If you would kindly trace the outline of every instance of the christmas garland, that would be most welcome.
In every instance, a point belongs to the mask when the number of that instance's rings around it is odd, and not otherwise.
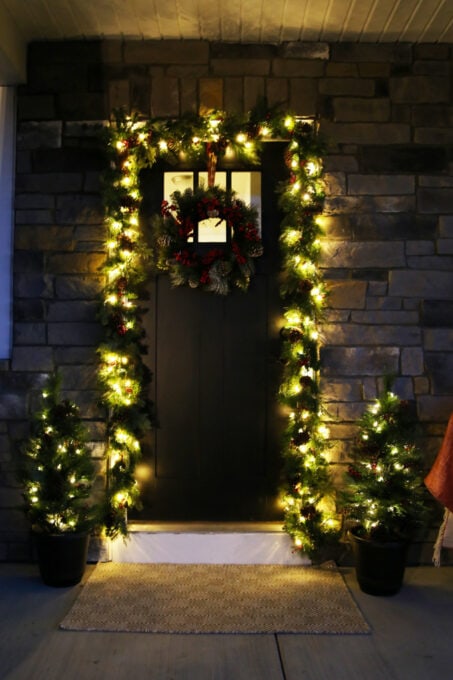
[[[214,186],[212,180],[218,158],[229,149],[238,158],[256,162],[262,141],[280,139],[289,141],[285,157],[290,177],[280,188],[280,206],[284,216],[281,229],[283,322],[281,331],[283,374],[279,397],[288,418],[282,454],[284,459],[282,498],[285,516],[285,528],[294,541],[295,548],[313,557],[328,543],[336,538],[338,523],[334,505],[328,499],[332,490],[327,450],[328,431],[323,423],[319,383],[319,330],[326,294],[318,266],[321,229],[317,218],[323,207],[321,150],[315,122],[257,109],[242,120],[218,111],[206,116],[186,116],[176,121],[142,120],[120,114],[108,129],[106,143],[110,158],[110,170],[105,183],[106,222],[108,230],[107,255],[101,317],[105,330],[105,340],[99,349],[100,363],[99,375],[108,412],[108,467],[105,518],[106,534],[111,537],[127,533],[127,508],[139,506],[139,490],[134,477],[135,466],[141,456],[141,440],[150,423],[151,408],[146,399],[148,376],[143,363],[141,311],[137,303],[151,263],[168,270],[175,285],[189,284],[224,294],[232,284],[246,289],[252,270],[252,259],[261,253],[261,245],[252,213],[232,196]],[[140,229],[140,169],[151,166],[160,158],[177,161],[181,154],[195,161],[207,158],[209,185],[203,194],[195,192],[173,196],[174,204],[163,206],[163,213],[155,219],[150,250]],[[198,254],[187,240],[193,223],[213,210],[230,223],[232,238],[227,246]],[[215,276],[212,267],[222,269],[221,275]]]
[[[263,250],[257,224],[256,211],[248,207],[231,192],[224,191],[217,186],[206,188],[199,187],[192,191],[188,189],[183,193],[177,191],[172,196],[172,203],[163,202],[160,217],[156,216],[152,222],[152,240],[156,260],[155,265],[158,270],[168,271],[173,286],[185,285],[224,295],[231,291],[232,285],[244,290],[248,288],[254,269],[253,259],[260,256]],[[201,250],[199,245],[192,243],[198,225],[202,220],[215,218],[217,226],[223,222],[227,228],[227,243]]]

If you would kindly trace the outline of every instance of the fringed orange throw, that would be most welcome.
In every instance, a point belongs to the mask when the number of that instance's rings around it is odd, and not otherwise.
[[[453,547],[453,432],[453,413],[449,420],[446,432],[440,450],[432,467],[425,479],[425,484],[431,493],[445,508],[444,518],[442,523],[434,549],[433,561],[436,566],[440,565],[441,548]]]

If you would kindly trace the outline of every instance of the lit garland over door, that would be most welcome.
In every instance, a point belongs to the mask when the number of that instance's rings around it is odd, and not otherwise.
[[[142,360],[143,333],[138,303],[151,255],[140,227],[140,169],[151,166],[160,158],[205,160],[212,178],[219,157],[226,153],[257,163],[261,143],[272,140],[289,140],[285,155],[289,178],[278,188],[283,219],[281,227],[282,280],[281,291],[283,313],[281,330],[283,377],[278,397],[286,414],[287,424],[282,450],[283,463],[282,500],[285,517],[285,528],[292,538],[296,549],[313,556],[338,534],[337,517],[329,496],[332,492],[327,451],[328,432],[323,423],[319,385],[319,354],[320,328],[326,293],[318,263],[321,245],[321,230],[317,218],[322,211],[323,197],[321,150],[315,122],[288,115],[251,115],[241,121],[220,111],[206,116],[183,118],[173,121],[150,120],[146,121],[120,115],[107,131],[107,145],[111,163],[105,186],[106,221],[108,229],[107,256],[101,318],[105,331],[105,340],[99,348],[100,364],[99,375],[103,388],[103,399],[108,410],[107,481],[105,523],[107,536],[127,535],[127,508],[140,506],[139,490],[134,477],[134,469],[141,456],[141,439],[150,425],[150,406],[146,400],[148,377]]]

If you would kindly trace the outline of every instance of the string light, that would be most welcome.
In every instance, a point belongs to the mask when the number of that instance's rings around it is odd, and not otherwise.
[[[179,135],[177,121],[166,130],[160,121],[139,122],[132,117],[120,116],[110,130],[114,172],[111,200],[106,202],[108,229],[106,279],[102,316],[106,329],[106,339],[99,349],[100,360],[99,375],[104,387],[104,401],[109,410],[107,454],[109,458],[107,534],[127,533],[127,509],[137,501],[139,489],[133,479],[133,470],[141,454],[140,438],[149,422],[144,394],[145,374],[140,351],[141,325],[140,312],[135,302],[139,295],[139,285],[146,275],[146,250],[140,228],[139,211],[140,195],[139,172],[144,165],[152,165],[160,156],[184,154],[187,158],[200,158],[200,153],[210,143],[218,154],[233,150],[237,157],[255,159],[258,139],[288,138],[287,157],[289,178],[281,194],[281,206],[285,216],[281,232],[283,280],[282,291],[284,318],[282,331],[284,368],[280,393],[281,400],[288,408],[288,427],[284,454],[287,464],[287,482],[282,490],[286,529],[293,539],[295,547],[311,555],[332,533],[336,522],[320,506],[328,479],[327,461],[324,454],[329,430],[321,423],[318,377],[319,368],[318,329],[326,296],[316,260],[319,254],[321,228],[317,218],[322,209],[322,166],[317,141],[317,129],[312,120],[298,118],[291,115],[269,115],[258,124],[251,124],[251,118],[236,123],[221,111],[195,120],[191,132],[184,120]]]

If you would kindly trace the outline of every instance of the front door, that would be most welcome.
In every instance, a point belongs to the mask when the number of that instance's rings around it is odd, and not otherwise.
[[[149,367],[152,373],[150,398],[155,408],[156,423],[142,468],[149,473],[140,480],[143,510],[135,515],[138,519],[193,521],[260,521],[281,519],[277,498],[281,463],[279,456],[282,422],[277,400],[280,371],[278,357],[278,335],[281,312],[277,278],[279,265],[278,248],[279,216],[277,208],[276,185],[286,175],[281,144],[269,143],[264,145],[261,174],[263,256],[256,260],[256,272],[246,293],[238,290],[224,296],[185,287],[172,288],[167,274],[159,275],[149,283],[150,298],[144,320],[147,337]],[[156,187],[155,172],[148,185]],[[145,207],[147,181],[145,176]]]

